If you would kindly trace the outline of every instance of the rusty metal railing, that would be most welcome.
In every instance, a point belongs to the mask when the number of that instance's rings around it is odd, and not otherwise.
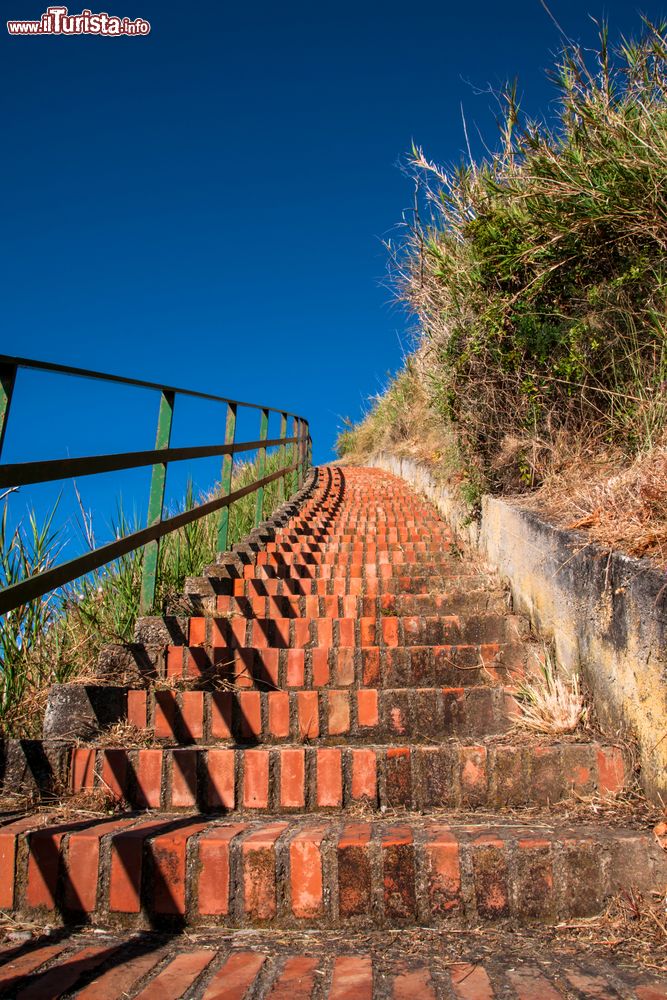
[[[0,615],[5,613],[83,576],[138,548],[144,548],[140,605],[144,612],[154,605],[160,542],[164,536],[219,510],[217,541],[218,552],[227,549],[230,507],[234,502],[251,493],[256,492],[255,525],[263,520],[265,486],[278,479],[278,498],[284,500],[288,487],[292,492],[301,485],[311,461],[311,443],[308,420],[287,411],[201,392],[83,369],[22,358],[0,355],[0,457],[2,449],[18,371],[27,369],[102,381],[153,390],[160,394],[155,449],[151,450],[42,461],[0,464],[0,488],[11,488],[113,471],[152,466],[147,519],[145,527],[0,590]],[[223,457],[219,496],[170,517],[164,518],[164,502],[168,463],[213,456]],[[175,400],[180,395],[226,404],[225,439],[223,444],[175,448],[170,447]],[[257,452],[258,479],[232,492],[233,456],[244,452]],[[260,414],[259,439],[240,443],[235,440],[237,413],[240,408],[258,410]],[[279,447],[280,469],[265,475],[267,448]],[[268,439],[269,413],[280,413],[280,438]],[[292,420],[292,435],[287,437],[288,419]]]

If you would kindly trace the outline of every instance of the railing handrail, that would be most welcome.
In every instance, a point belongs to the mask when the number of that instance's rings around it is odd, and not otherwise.
[[[261,404],[245,402],[195,390],[176,387],[144,380],[129,378],[123,376],[48,362],[0,354],[0,366],[8,366],[56,373],[90,379],[100,380],[132,386],[193,397],[206,400],[230,404],[235,406],[267,411],[280,414],[284,413],[289,417],[299,417],[299,415],[277,407],[265,406]]]
[[[152,607],[155,599],[159,548],[162,537],[216,511],[220,512],[218,527],[218,552],[227,548],[230,507],[234,502],[251,493],[256,493],[255,526],[263,519],[265,486],[278,479],[279,498],[284,499],[288,475],[293,488],[301,485],[311,459],[311,441],[307,419],[286,410],[233,400],[226,397],[32,359],[0,355],[0,450],[1,454],[18,369],[38,370],[160,391],[160,398],[155,449],[42,461],[0,464],[0,487],[15,487],[152,465],[152,473],[146,526],[0,590],[0,615],[42,596],[95,570],[138,548],[144,548],[140,605],[143,612]],[[222,455],[221,495],[167,518],[163,518],[167,467],[169,462]],[[223,403],[227,410],[224,444],[171,448],[170,441],[175,399],[181,395]],[[258,479],[232,492],[233,456],[240,452],[256,452]],[[260,411],[260,437],[255,441],[239,442],[235,440],[237,411],[240,406]],[[266,476],[266,451],[279,446],[281,467]],[[269,413],[280,413],[280,437],[268,439]],[[293,420],[292,435],[287,436],[288,416]]]

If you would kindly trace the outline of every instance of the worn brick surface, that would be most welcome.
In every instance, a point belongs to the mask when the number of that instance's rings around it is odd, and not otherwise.
[[[34,926],[86,919],[102,931],[134,930],[138,937],[101,944],[84,937],[17,946],[0,955],[0,987],[6,995],[153,998],[329,998],[489,1000],[553,1000],[574,995],[666,1000],[659,976],[622,971],[612,965],[546,958],[534,947],[519,961],[451,954],[443,947],[403,949],[401,936],[424,924],[436,936],[473,928],[556,924],[601,913],[614,892],[652,892],[667,877],[666,855],[649,831],[606,825],[603,812],[565,823],[553,807],[578,795],[612,798],[627,787],[630,775],[622,750],[611,740],[514,738],[514,688],[540,661],[520,619],[508,613],[503,587],[457,548],[436,512],[398,480],[375,470],[321,468],[298,501],[196,581],[197,614],[138,622],[136,650],[159,634],[165,645],[144,647],[156,672],[127,690],[127,719],[141,736],[128,747],[107,741],[68,747],[68,789],[84,802],[79,813],[47,812],[0,820],[0,907]],[[107,796],[107,814],[85,806],[90,792]],[[367,944],[380,928],[384,948]]]

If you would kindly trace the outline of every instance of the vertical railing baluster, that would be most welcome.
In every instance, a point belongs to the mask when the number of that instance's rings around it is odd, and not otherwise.
[[[17,370],[16,364],[2,364],[0,367],[0,454],[3,446],[8,416],[11,403]]]
[[[298,444],[297,458],[298,466],[298,486],[301,487],[303,483],[303,456],[304,434],[304,421],[299,417]]]
[[[296,492],[297,488],[297,471],[295,467],[290,474],[290,496]],[[295,465],[297,460],[297,443],[295,440],[290,447],[290,466]],[[296,439],[298,430],[298,417],[292,417],[292,431],[291,436]]]
[[[226,506],[221,509],[219,521],[218,536],[218,552],[227,551],[230,519],[230,507]],[[231,490],[234,458],[234,454],[226,454],[223,459],[221,482],[221,496],[227,496]],[[227,403],[227,410],[225,436],[225,445],[234,445],[236,427],[237,407],[235,403]]]
[[[160,538],[148,543],[144,548],[143,566],[140,601],[140,608],[143,614],[152,609],[155,602],[156,586],[160,544]],[[167,462],[153,465],[147,519],[147,527],[159,523],[162,519],[166,482]],[[169,448],[174,406],[174,391],[163,391],[161,395],[158,420],[155,449],[160,450]]]
[[[255,517],[255,527],[259,526],[263,519],[264,497],[264,486],[258,488],[257,493]],[[265,476],[266,470],[266,447],[260,447],[258,451],[257,468],[258,473],[257,478],[261,479]],[[266,441],[268,432],[269,413],[268,409],[262,409],[261,413],[260,430],[260,441]]]
[[[286,473],[278,479],[278,501],[281,502],[285,500],[285,485]],[[281,411],[280,438],[283,439],[287,437],[287,413]],[[283,442],[279,449],[279,467],[283,468],[286,466],[287,448]]]

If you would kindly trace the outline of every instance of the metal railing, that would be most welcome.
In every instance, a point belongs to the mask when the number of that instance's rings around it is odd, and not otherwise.
[[[0,488],[17,487],[113,471],[152,466],[147,519],[145,527],[0,590],[0,615],[5,613],[85,575],[138,548],[144,547],[140,606],[144,612],[154,605],[160,542],[162,537],[219,510],[217,545],[219,553],[227,549],[230,507],[236,501],[256,491],[255,526],[263,520],[265,486],[278,479],[278,499],[285,500],[287,477],[292,491],[301,486],[312,457],[308,420],[287,411],[201,392],[93,371],[22,358],[0,355],[0,450],[1,454],[18,371],[24,368],[154,390],[160,393],[155,450],[0,465]],[[219,496],[167,518],[163,516],[168,463],[213,456],[223,457]],[[218,445],[171,448],[170,442],[175,402],[178,395],[226,404],[225,441]],[[239,453],[257,451],[257,480],[232,492],[233,457]],[[260,414],[259,439],[248,442],[235,442],[238,408],[258,410]],[[266,475],[266,449],[278,446],[280,468]],[[280,438],[268,439],[269,413],[280,413]],[[292,420],[292,436],[287,436],[288,418]]]

